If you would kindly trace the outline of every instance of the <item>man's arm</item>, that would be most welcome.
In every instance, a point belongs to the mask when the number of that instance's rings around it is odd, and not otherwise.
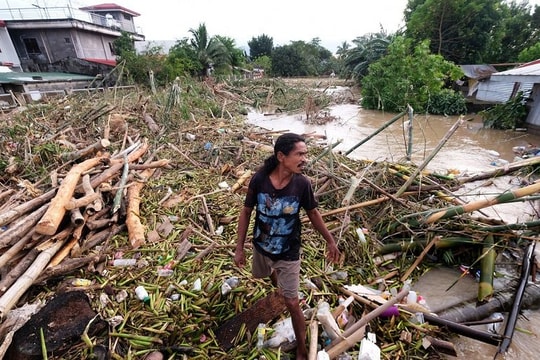
[[[327,245],[327,258],[332,262],[337,264],[340,260],[340,252],[332,235],[327,228],[318,209],[314,207],[314,209],[306,211],[307,215],[315,229],[317,230],[326,241]]]
[[[235,252],[234,261],[237,266],[242,267],[245,265],[245,256],[244,249],[245,241],[247,236],[247,232],[253,208],[248,207],[244,206],[241,211],[239,216],[237,232],[238,237]]]

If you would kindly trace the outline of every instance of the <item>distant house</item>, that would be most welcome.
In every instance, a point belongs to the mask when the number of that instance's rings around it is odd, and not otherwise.
[[[501,84],[512,89],[508,94],[507,100],[519,91],[529,94],[527,104],[529,111],[526,121],[529,131],[535,133],[540,133],[540,59],[535,61],[524,64],[516,68],[492,74],[489,80],[490,86],[496,87]]]
[[[36,5],[26,8],[18,8],[0,9],[0,17],[3,21],[9,35],[9,40],[4,38],[0,27],[0,48],[14,48],[15,52],[7,62],[19,65],[14,70],[42,72],[53,71],[64,71],[92,75],[105,71],[116,65],[116,58],[113,45],[114,40],[121,36],[122,31],[128,32],[135,41],[143,41],[145,36],[137,33],[133,18],[140,14],[113,3],[108,3],[77,9],[68,6],[60,7],[41,7]]]

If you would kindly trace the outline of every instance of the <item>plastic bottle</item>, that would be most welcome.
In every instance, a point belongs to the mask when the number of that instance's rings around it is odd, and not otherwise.
[[[149,294],[148,293],[144,286],[141,285],[136,287],[135,292],[138,298],[145,303],[148,303],[150,300]]]
[[[266,328],[266,325],[263,323],[259,323],[257,329],[257,347],[259,350],[263,348],[264,344]]]
[[[122,259],[114,259],[113,262],[113,266],[133,266],[136,264],[137,260],[135,259],[124,259],[120,258]]]
[[[407,295],[407,304],[416,304],[417,302],[417,295],[415,291],[409,291],[409,293]]]

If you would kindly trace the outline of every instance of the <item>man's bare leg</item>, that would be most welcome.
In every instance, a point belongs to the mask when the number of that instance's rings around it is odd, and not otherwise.
[[[298,297],[293,298],[289,298],[285,297],[285,303],[289,312],[291,316],[292,323],[295,334],[297,346],[296,353],[296,360],[307,360],[307,356],[308,354],[306,344],[306,325],[303,312],[301,310]]]

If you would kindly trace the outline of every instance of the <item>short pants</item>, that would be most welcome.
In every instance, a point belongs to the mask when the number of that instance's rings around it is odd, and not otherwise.
[[[255,278],[261,278],[270,277],[272,270],[276,271],[277,279],[277,284],[286,298],[297,298],[299,289],[300,262],[301,260],[290,261],[280,260],[275,261],[262,254],[255,248],[253,250],[252,273]]]

